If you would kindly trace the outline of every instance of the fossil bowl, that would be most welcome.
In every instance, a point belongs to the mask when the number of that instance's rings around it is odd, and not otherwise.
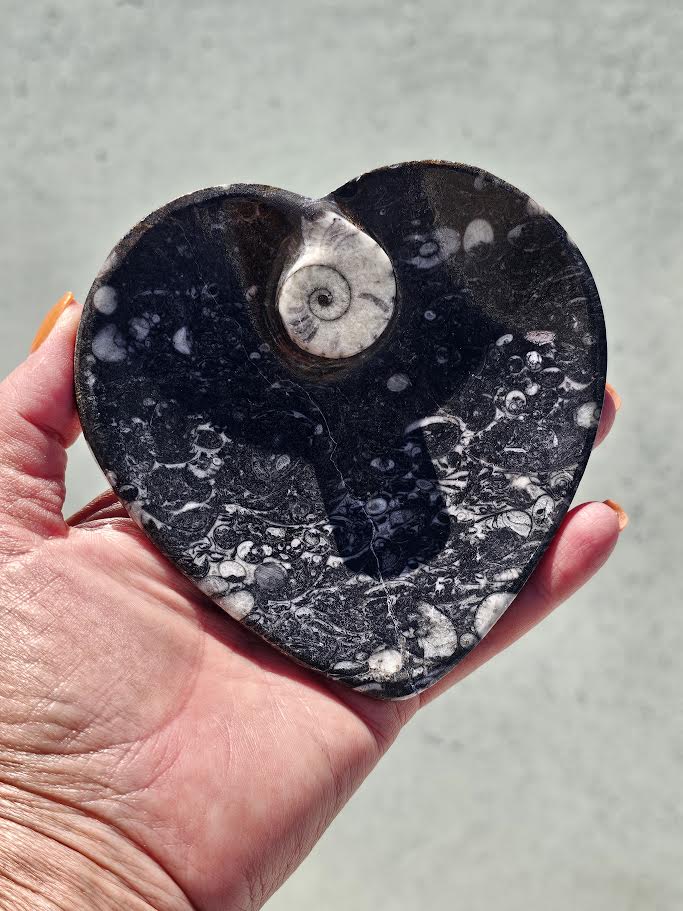
[[[88,294],[77,343],[75,389],[85,436],[120,500],[159,549],[223,610],[299,662],[373,696],[406,697],[434,683],[474,648],[513,601],[546,548],[574,495],[594,441],[604,390],[607,346],[598,294],[585,261],[562,227],[530,197],[481,169],[437,162],[413,162],[372,171],[317,201],[264,186],[238,185],[207,189],[176,200],[143,220],[113,249]]]

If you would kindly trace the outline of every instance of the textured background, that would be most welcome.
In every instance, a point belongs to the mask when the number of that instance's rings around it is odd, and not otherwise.
[[[683,773],[681,563],[678,522],[681,503],[680,343],[683,275],[683,67],[683,11],[678,1],[565,0],[378,2],[151,0],[35,2],[0,0],[0,182],[3,204],[0,273],[4,282],[0,366],[5,373],[21,359],[45,310],[68,288],[82,299],[108,251],[133,222],[170,198],[202,186],[233,181],[273,183],[307,195],[320,195],[358,173],[389,161],[433,157],[476,163],[516,184],[549,208],[581,246],[601,291],[610,340],[610,378],[625,400],[614,432],[589,465],[579,498],[616,498],[631,514],[631,524],[602,575],[529,636],[420,715],[300,869],[269,904],[270,911],[298,909],[405,911],[437,902],[474,911],[678,911],[683,905],[681,777]],[[87,449],[78,443],[71,458],[69,506],[75,508],[104,487]]]

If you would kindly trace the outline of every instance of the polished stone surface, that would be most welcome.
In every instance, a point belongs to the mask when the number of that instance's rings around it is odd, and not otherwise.
[[[77,349],[77,394],[85,435],[117,493],[157,546],[225,610],[296,659],[366,692],[390,698],[409,695],[434,683],[478,643],[513,600],[545,549],[574,494],[592,447],[604,390],[606,347],[600,304],[590,272],[576,247],[556,221],[529,197],[480,169],[433,163],[410,163],[366,173],[318,202],[266,187],[237,186],[208,189],[177,200],[145,219],[112,251],[88,296]]]

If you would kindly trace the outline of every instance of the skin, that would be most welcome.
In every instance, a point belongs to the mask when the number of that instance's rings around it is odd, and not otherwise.
[[[0,640],[0,909],[150,909],[211,911],[258,908],[304,858],[330,822],[417,710],[525,633],[592,576],[608,557],[619,536],[619,516],[608,504],[590,503],[571,510],[531,580],[490,634],[454,672],[429,691],[407,701],[383,703],[352,692],[295,666],[219,611],[156,552],[108,492],[68,521],[62,515],[66,450],[80,432],[72,394],[74,341],[80,309],[70,301],[39,348],[0,385],[0,527],[0,606],[3,634]],[[598,440],[604,439],[615,416],[615,398],[607,395]]]

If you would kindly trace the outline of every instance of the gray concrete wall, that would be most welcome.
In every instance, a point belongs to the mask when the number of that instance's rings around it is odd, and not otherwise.
[[[306,862],[269,905],[271,911],[298,909],[405,911],[434,905],[478,911],[676,911],[683,906],[681,651],[681,351],[683,263],[683,75],[683,15],[679,1],[391,0],[212,2],[208,0],[0,1],[0,136],[2,322],[0,366],[5,373],[21,359],[45,310],[68,288],[82,298],[110,247],[133,222],[170,198],[201,186],[234,181],[268,182],[309,195],[322,194],[359,172],[392,161],[433,156],[479,164],[526,190],[563,222],[585,253],[601,291],[610,337],[610,378],[625,400],[615,430],[589,466],[580,497],[619,499],[632,517],[614,558],[598,579],[526,639],[421,714]],[[69,469],[69,505],[75,507],[102,489],[102,477],[83,446],[76,445]]]

